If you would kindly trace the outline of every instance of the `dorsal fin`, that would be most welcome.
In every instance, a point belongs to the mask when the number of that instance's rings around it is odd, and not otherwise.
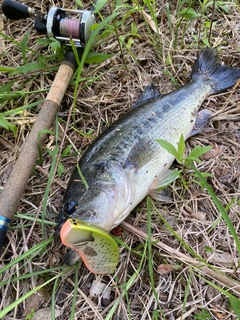
[[[144,90],[135,103],[132,107],[133,108],[139,107],[141,105],[146,102],[150,100],[156,99],[160,97],[161,97],[161,95],[158,90],[153,83],[149,85],[148,85]]]

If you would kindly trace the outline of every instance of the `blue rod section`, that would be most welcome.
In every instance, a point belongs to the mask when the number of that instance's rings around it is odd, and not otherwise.
[[[10,224],[11,220],[3,216],[0,216],[0,256],[1,254],[2,248],[5,237]]]

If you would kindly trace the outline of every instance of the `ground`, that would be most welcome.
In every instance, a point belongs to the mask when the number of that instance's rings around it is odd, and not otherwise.
[[[213,147],[212,151],[202,157],[202,162],[196,164],[199,171],[211,174],[206,179],[213,191],[213,195],[199,184],[192,167],[183,170],[182,177],[169,186],[169,193],[173,200],[169,204],[147,199],[139,204],[117,231],[120,256],[115,275],[96,276],[90,273],[82,263],[67,268],[63,261],[67,250],[58,239],[52,240],[54,225],[71,172],[84,151],[105,128],[129,110],[145,87],[153,82],[161,93],[165,94],[190,81],[191,68],[201,47],[215,46],[225,64],[240,67],[240,5],[233,1],[155,1],[109,1],[96,16],[98,24],[115,12],[122,12],[107,24],[94,41],[91,51],[113,55],[105,61],[84,65],[81,77],[74,94],[76,78],[71,82],[63,99],[56,120],[42,148],[42,159],[33,170],[24,192],[2,250],[0,294],[0,318],[5,319],[48,319],[52,309],[52,319],[202,319],[236,319],[240,309],[238,299],[240,295],[239,250],[240,170],[240,137],[239,84],[223,93],[209,97],[202,105],[213,113],[212,121],[201,133],[186,142],[186,155],[197,145]],[[4,188],[16,160],[37,116],[61,62],[61,53],[52,51],[44,36],[35,31],[33,18],[12,21],[1,15],[0,20],[0,55],[1,59],[0,88],[0,149],[0,190]],[[56,2],[51,0],[48,7],[76,8],[75,4],[68,0]],[[46,13],[45,1],[24,1],[29,6]],[[232,225],[219,212],[218,201],[225,209]],[[83,9],[91,9],[91,3],[84,0]],[[145,240],[150,232],[153,238],[150,244]],[[175,161],[174,168],[183,168]],[[26,70],[16,69],[24,65]],[[151,215],[151,225],[149,225],[149,211]],[[29,66],[34,62],[40,65]]]

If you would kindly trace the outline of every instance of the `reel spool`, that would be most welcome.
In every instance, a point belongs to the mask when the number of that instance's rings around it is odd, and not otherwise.
[[[4,0],[2,4],[2,9],[7,18],[14,20],[24,19],[30,17],[35,17],[35,29],[40,33],[47,34],[48,38],[52,38],[69,43],[71,38],[77,47],[84,47],[89,39],[92,32],[91,29],[92,26],[95,22],[93,11],[85,10],[78,10],[64,9],[56,7],[51,7],[46,16],[36,10],[19,3],[15,2],[11,0]]]
[[[53,37],[61,41],[68,41],[72,39],[77,47],[85,46],[91,34],[91,27],[95,22],[94,14],[90,11],[84,10],[77,10],[61,9],[57,7],[52,7],[49,11],[47,17],[46,29],[48,38],[52,38]],[[79,18],[71,18],[72,13],[73,14],[79,15]]]

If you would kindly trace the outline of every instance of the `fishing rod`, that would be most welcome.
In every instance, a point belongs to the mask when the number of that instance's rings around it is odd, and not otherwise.
[[[29,134],[27,139],[22,146],[20,154],[15,164],[7,182],[0,196],[0,255],[1,253],[3,244],[10,223],[13,218],[29,178],[34,167],[39,154],[38,148],[42,145],[46,137],[46,133],[39,136],[39,132],[43,130],[49,130],[54,120],[71,79],[77,67],[77,65],[73,51],[67,51],[54,79],[46,99],[42,105],[35,122]],[[70,40],[73,40],[80,56],[91,35],[91,26],[95,23],[94,12],[94,7],[90,10],[73,10],[54,7],[50,8],[46,14],[22,4],[9,0],[4,0],[2,4],[2,10],[6,17],[12,20],[17,20],[35,17],[35,28],[40,34],[45,34],[50,38],[54,38],[66,44],[70,44]]]

